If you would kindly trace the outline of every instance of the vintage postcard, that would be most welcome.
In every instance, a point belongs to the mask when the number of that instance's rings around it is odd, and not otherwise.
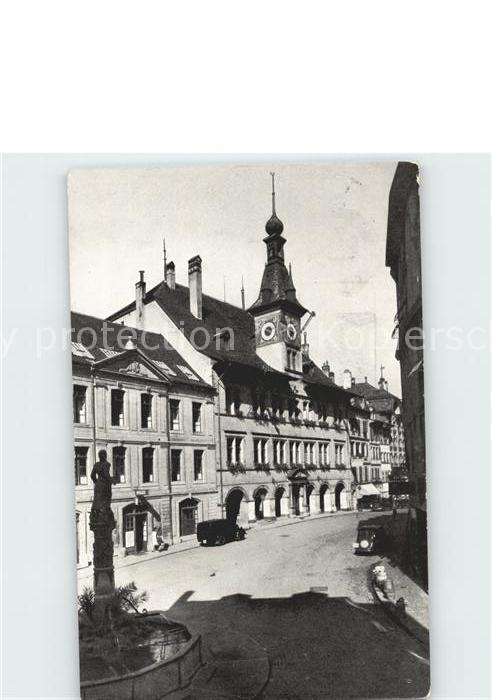
[[[419,193],[419,166],[407,161],[355,161],[74,170],[68,174],[73,378],[73,424],[81,689],[82,699],[238,698],[263,700],[424,697],[429,693],[426,483]]]

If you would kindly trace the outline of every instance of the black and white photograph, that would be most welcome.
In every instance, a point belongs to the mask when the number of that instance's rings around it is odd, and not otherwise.
[[[70,265],[74,480],[81,699],[294,699],[426,697],[430,690],[427,522],[420,208],[419,164],[405,160],[353,160],[316,162],[72,169],[67,176]]]

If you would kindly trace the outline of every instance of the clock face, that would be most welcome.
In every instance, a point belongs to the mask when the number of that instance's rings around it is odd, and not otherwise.
[[[269,341],[274,339],[276,333],[276,329],[275,324],[271,321],[267,321],[262,325],[261,330],[261,336],[264,341]]]
[[[289,322],[287,325],[286,330],[287,336],[289,340],[293,341],[296,339],[297,335],[297,330],[293,323]]]

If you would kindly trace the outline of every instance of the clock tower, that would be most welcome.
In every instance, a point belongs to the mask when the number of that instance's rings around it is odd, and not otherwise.
[[[255,319],[255,334],[257,354],[269,365],[275,369],[294,374],[302,374],[301,332],[300,332],[301,318],[307,311],[297,299],[290,269],[286,268],[284,258],[284,247],[286,240],[283,236],[283,224],[276,214],[274,173],[272,173],[272,214],[265,227],[267,235],[264,240],[267,250],[267,258],[258,298],[248,310]]]

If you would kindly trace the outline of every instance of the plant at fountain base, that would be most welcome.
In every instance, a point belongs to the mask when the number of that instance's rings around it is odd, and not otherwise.
[[[139,607],[148,600],[148,593],[145,591],[137,594],[137,585],[133,582],[116,588],[112,596],[109,608],[112,618],[124,613],[137,612]],[[94,619],[95,601],[95,595],[92,587],[86,586],[78,597],[79,609],[79,613],[84,614],[92,623]]]
[[[166,619],[163,613],[142,611],[138,613],[138,607],[148,600],[147,592],[138,593],[136,584],[133,582],[116,588],[108,606],[107,624],[102,629],[96,622],[96,597],[92,588],[86,586],[78,597],[79,609],[79,637],[81,682],[94,681],[128,674],[173,656],[189,641],[191,636],[186,628],[178,623]]]

